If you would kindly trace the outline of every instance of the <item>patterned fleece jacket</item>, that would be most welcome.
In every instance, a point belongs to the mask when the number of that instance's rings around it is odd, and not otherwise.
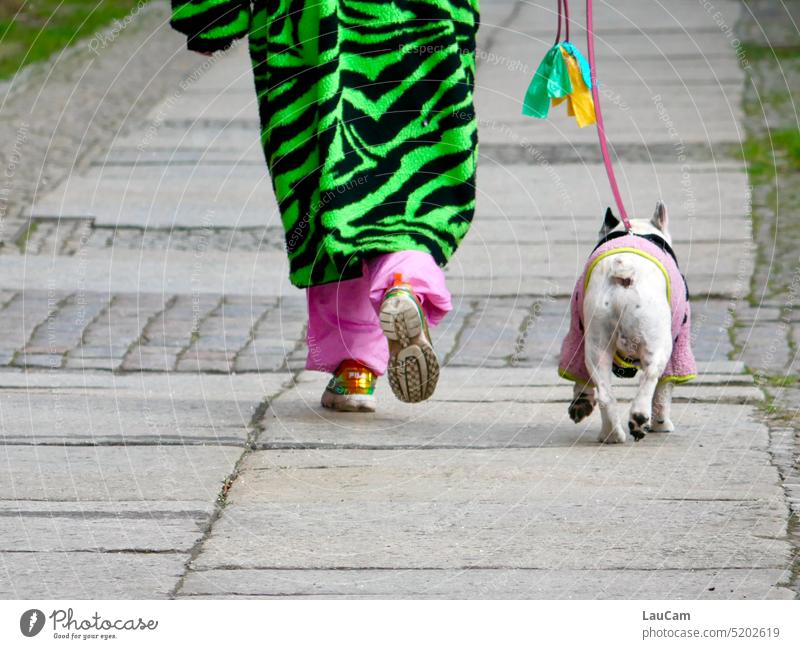
[[[571,300],[571,321],[569,331],[562,344],[558,373],[564,378],[578,382],[591,382],[585,361],[583,310],[584,295],[592,272],[598,261],[611,255],[627,252],[638,254],[655,264],[662,272],[666,280],[667,297],[671,304],[673,348],[672,353],[660,381],[685,382],[696,377],[697,371],[695,359],[691,347],[691,320],[689,294],[685,279],[681,273],[674,252],[664,239],[655,235],[640,235],[623,232],[613,232],[600,241],[590,257],[583,273],[577,282]],[[619,376],[630,377],[636,374],[637,367],[633,359],[622,359],[615,355],[614,372]]]

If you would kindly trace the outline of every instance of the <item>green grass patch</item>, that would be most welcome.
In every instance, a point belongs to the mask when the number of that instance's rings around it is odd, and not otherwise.
[[[102,31],[116,19],[123,21],[139,4],[138,0],[0,0],[0,79],[11,77],[25,65],[46,59],[83,38]]]
[[[765,384],[774,387],[792,387],[798,383],[798,376],[793,374],[788,375],[761,375],[760,380]]]
[[[40,225],[35,221],[31,221],[25,231],[18,239],[16,243],[20,251],[24,253],[27,247],[27,243],[36,231]]]
[[[777,61],[795,59],[800,58],[800,46],[783,46],[773,47],[761,45],[749,44],[745,43],[743,46],[744,53],[748,60],[755,62],[760,61],[769,61],[773,60]]]
[[[782,169],[793,170],[800,168],[800,132],[796,129],[786,129],[784,130],[770,130],[765,134],[758,137],[748,137],[743,146],[743,155],[751,174],[758,178],[770,177]]]

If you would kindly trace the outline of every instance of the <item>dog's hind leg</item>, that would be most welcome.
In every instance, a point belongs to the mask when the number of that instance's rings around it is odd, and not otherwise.
[[[578,423],[590,415],[593,411],[596,402],[594,389],[592,384],[575,382],[573,390],[573,398],[568,409],[569,415],[573,422]]]
[[[651,432],[673,432],[674,426],[670,417],[672,394],[674,383],[670,381],[659,382],[655,390],[652,407],[652,417]]]
[[[596,396],[602,419],[602,426],[598,441],[605,443],[623,443],[626,439],[626,434],[623,428],[618,406],[612,391],[612,375],[613,353],[607,348],[588,344],[587,349],[593,349],[595,353],[587,353],[586,363],[596,388]]]
[[[659,352],[645,354],[642,360],[643,369],[639,386],[631,407],[630,417],[628,423],[629,431],[636,441],[641,440],[650,429],[652,406],[659,379],[663,372],[668,361],[668,357]]]

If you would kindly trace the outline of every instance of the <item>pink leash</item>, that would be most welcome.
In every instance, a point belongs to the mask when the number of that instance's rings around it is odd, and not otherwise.
[[[631,231],[632,227],[626,212],[614,171],[609,151],[600,102],[595,60],[592,0],[586,0],[587,51],[591,77],[593,102],[595,107],[596,121],[599,142],[605,167],[609,182],[619,213],[621,220],[627,231]],[[562,17],[565,24],[566,40],[569,40],[569,11],[568,0],[558,0],[558,29],[556,42],[560,41]]]

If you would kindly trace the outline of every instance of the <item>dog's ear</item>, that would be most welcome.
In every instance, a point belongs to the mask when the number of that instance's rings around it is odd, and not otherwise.
[[[618,218],[614,215],[610,207],[608,207],[605,214],[603,226],[603,230],[609,231],[613,230],[620,222]]]
[[[603,223],[599,231],[599,237],[602,238],[608,235],[619,225],[620,221],[613,213],[610,207],[606,211]]]
[[[661,231],[666,233],[668,226],[668,214],[667,209],[663,202],[658,201],[651,221],[652,225],[659,229]]]

